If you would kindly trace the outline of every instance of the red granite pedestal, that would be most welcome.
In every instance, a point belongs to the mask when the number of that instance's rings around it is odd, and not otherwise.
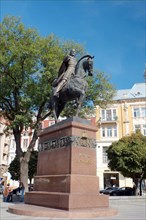
[[[99,194],[99,183],[98,178],[96,175],[96,128],[90,124],[90,121],[73,117],[56,124],[46,129],[40,134],[39,141],[39,154],[38,161],[37,174],[34,181],[34,191],[25,194],[25,204],[35,205],[40,206],[64,210],[84,209],[97,208],[108,208],[109,205],[108,196]]]
[[[25,193],[25,204],[14,204],[8,207],[8,211],[15,214],[39,217],[59,218],[68,219],[88,218],[103,217],[101,216],[107,217],[112,216],[117,214],[117,210],[109,207],[109,203],[108,196],[99,194],[99,183],[98,178],[96,175],[96,137],[95,139],[96,131],[96,127],[92,126],[89,121],[73,117],[47,128],[40,134],[39,143],[39,152],[37,174],[34,180],[34,191]]]

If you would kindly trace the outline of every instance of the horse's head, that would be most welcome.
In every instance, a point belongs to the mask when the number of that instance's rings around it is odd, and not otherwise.
[[[93,60],[94,56],[86,55],[82,57],[81,57],[78,62],[76,66],[76,75],[83,74],[89,73],[88,74],[89,76],[93,76]]]
[[[93,76],[93,58],[95,57],[88,57],[86,63],[86,71],[88,71],[88,75],[91,76]]]

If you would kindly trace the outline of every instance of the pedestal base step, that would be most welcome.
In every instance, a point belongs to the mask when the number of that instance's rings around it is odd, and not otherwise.
[[[112,208],[99,208],[83,209],[79,209],[70,211],[66,211],[57,209],[46,208],[44,207],[40,207],[32,205],[20,204],[16,204],[18,205],[12,205],[8,207],[8,211],[11,213],[19,215],[31,216],[38,217],[42,217],[59,218],[70,219],[85,218],[89,219],[87,218],[105,217],[113,216],[118,214],[117,210]]]
[[[49,192],[37,191],[33,191],[25,194],[25,204],[35,205],[47,207],[52,208],[57,208],[67,210],[82,208],[108,208],[109,204],[108,196],[107,195],[95,194],[73,194],[67,193]]]

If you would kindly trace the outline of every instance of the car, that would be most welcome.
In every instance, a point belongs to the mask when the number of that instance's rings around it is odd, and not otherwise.
[[[106,187],[105,189],[101,190],[100,191],[101,195],[102,194],[110,195],[112,192],[113,191],[119,189],[118,187]]]
[[[130,196],[134,195],[134,191],[133,188],[129,187],[123,187],[110,191],[109,195],[112,196]]]

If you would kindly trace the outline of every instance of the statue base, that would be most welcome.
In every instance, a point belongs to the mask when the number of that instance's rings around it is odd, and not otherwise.
[[[37,170],[37,174],[34,180],[34,191],[25,194],[25,204],[28,204],[60,209],[67,210],[77,209],[96,208],[105,208],[109,207],[109,203],[108,196],[99,194],[99,181],[96,175],[96,127],[91,125],[90,121],[74,117],[65,120],[45,129],[40,135],[39,144],[39,151]]]

